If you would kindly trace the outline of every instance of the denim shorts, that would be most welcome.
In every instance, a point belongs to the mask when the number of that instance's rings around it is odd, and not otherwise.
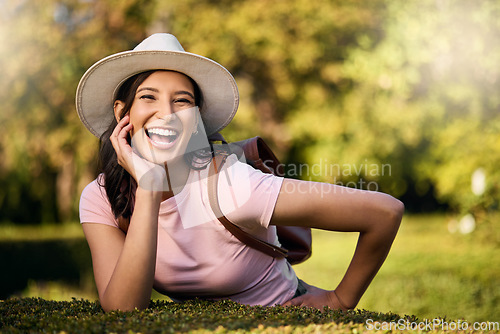
[[[303,281],[299,279],[298,280],[298,284],[297,289],[294,296],[293,295],[292,299],[303,295],[307,293],[307,288],[305,286]]]

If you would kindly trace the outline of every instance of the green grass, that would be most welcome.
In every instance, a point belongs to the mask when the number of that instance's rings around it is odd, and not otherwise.
[[[434,318],[439,316],[455,319],[466,319],[470,321],[500,321],[500,254],[498,246],[491,242],[485,242],[480,234],[461,235],[448,233],[446,216],[441,215],[434,216],[406,216],[388,257],[386,261],[360,302],[359,307],[379,312],[386,312],[390,311],[401,314],[413,314],[420,318]],[[313,258],[296,267],[297,274],[306,281],[330,289],[335,288],[346,269],[355,247],[357,234],[334,233],[322,231],[313,231]]]
[[[73,222],[72,223],[56,224],[28,225],[18,225],[11,223],[0,223],[0,242],[10,241],[55,240],[65,239],[84,238],[83,231],[79,223]]]
[[[198,333],[214,332],[218,333],[237,332],[278,333],[319,333],[323,332],[366,333],[366,320],[370,319],[382,322],[397,322],[401,319],[410,323],[418,321],[412,317],[401,317],[395,314],[380,314],[363,310],[345,312],[329,310],[322,312],[314,309],[294,307],[287,308],[279,307],[254,307],[246,306],[229,301],[212,302],[195,300],[180,304],[162,301],[152,301],[149,308],[143,311],[104,313],[98,303],[85,300],[61,301],[50,301],[39,299],[24,298],[0,301],[0,333],[37,333],[42,332],[65,333],[163,333],[185,332]]]
[[[269,333],[275,330],[279,332],[292,332],[300,323],[304,317],[312,317],[313,321],[303,323],[297,332],[306,331],[333,331],[362,332],[364,328],[359,321],[347,326],[354,319],[367,319],[376,315],[381,319],[403,317],[407,314],[423,319],[465,319],[470,322],[479,321],[500,322],[500,260],[498,244],[487,241],[480,233],[467,235],[448,233],[447,218],[443,215],[429,216],[405,216],[400,230],[390,254],[381,270],[358,305],[360,310],[339,322],[344,324],[339,327],[331,321],[338,316],[330,313],[323,315],[298,310],[283,313],[283,308],[249,308],[235,304],[191,304],[181,306],[163,301],[152,302],[153,309],[145,311],[138,317],[127,315],[115,315],[116,319],[109,315],[110,323],[119,326],[119,319],[133,327],[134,321],[143,326],[154,323],[154,317],[159,316],[162,320],[184,314],[184,322],[197,321],[205,325],[200,327],[186,326],[192,331],[203,331],[203,328],[221,332],[238,328]],[[72,321],[68,326],[92,326],[84,321],[88,318],[101,324],[108,315],[101,314],[95,300],[95,289],[87,273],[86,284],[77,284],[54,280],[30,280],[23,292],[17,293],[17,297],[40,297],[45,300],[31,299],[8,300],[0,303],[0,307],[31,307],[37,310],[46,307],[57,309],[63,307],[58,304],[52,304],[47,300],[70,300],[70,308],[81,307],[92,313],[83,313],[82,318],[55,313]],[[351,234],[313,231],[313,255],[308,261],[295,267],[299,276],[307,282],[328,289],[335,288],[347,267],[355,247],[357,235]],[[71,235],[68,241],[83,237],[79,223],[61,226],[46,226],[41,229],[30,227],[15,228],[0,226],[0,243],[23,243],[28,239],[30,243],[37,238],[50,241]],[[222,315],[213,315],[214,309],[221,307],[225,310]],[[71,301],[72,297],[89,299],[93,302]],[[184,307],[193,307],[190,311],[178,311]],[[63,327],[53,331],[72,331]],[[120,327],[110,327],[114,331],[121,332]],[[171,328],[182,329],[178,323]],[[152,299],[157,300],[159,295],[155,294]]]
[[[358,309],[354,311],[343,312],[329,309],[319,310],[308,308],[292,307],[286,308],[279,306],[273,307],[247,306],[228,301],[214,302],[195,300],[180,304],[166,301],[152,301],[148,309],[141,311],[104,313],[97,301],[80,300],[64,301],[49,301],[38,298],[0,300],[0,333],[166,333],[243,333],[247,332],[258,333],[340,333],[365,334],[374,332],[395,333],[405,332],[412,333],[444,333],[494,333],[498,331],[499,322],[481,324],[483,331],[471,329],[475,325],[462,322],[441,319],[446,325],[427,319],[418,319],[412,316],[402,316],[392,313],[379,313]]]

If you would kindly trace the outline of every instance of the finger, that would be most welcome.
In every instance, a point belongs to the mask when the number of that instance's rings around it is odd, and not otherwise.
[[[129,116],[127,115],[120,120],[120,121],[115,128],[114,132],[115,136],[119,138],[119,137],[124,135],[124,130],[126,135],[128,133],[127,129],[130,129],[131,125]]]
[[[125,116],[117,125],[113,131],[111,136],[110,139],[113,146],[117,152],[117,154],[120,150],[120,146],[124,147],[125,149],[128,145],[129,147],[127,139],[130,132],[133,128],[132,124],[128,123],[128,116]]]
[[[111,137],[116,137],[118,134],[122,129],[125,125],[129,123],[129,116],[127,115],[125,115],[117,124],[114,129],[112,133]]]
[[[128,136],[130,132],[133,128],[132,124],[127,123],[128,121],[128,116],[125,116],[119,123],[115,128],[110,139],[112,145],[116,153],[118,163],[123,167],[130,173],[132,171],[127,166],[130,164],[133,152],[131,147],[128,141]]]
[[[301,306],[303,303],[303,298],[301,297],[297,297],[290,300],[283,304],[283,306],[287,307],[290,306]]]
[[[127,123],[127,117],[125,117],[121,120],[120,120],[113,130],[110,136],[110,140],[112,144],[116,151],[118,148],[118,138],[119,134]]]
[[[128,143],[127,139],[130,132],[133,128],[133,125],[131,124],[127,124],[121,129],[117,136],[117,139],[120,144],[124,144],[128,145]]]

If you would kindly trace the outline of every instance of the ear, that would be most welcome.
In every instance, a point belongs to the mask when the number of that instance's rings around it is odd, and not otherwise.
[[[121,118],[122,112],[125,105],[125,103],[119,100],[116,100],[114,103],[114,113],[116,121],[119,122]]]

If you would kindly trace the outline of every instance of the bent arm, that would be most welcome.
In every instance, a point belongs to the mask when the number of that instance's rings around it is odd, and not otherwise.
[[[136,194],[135,209],[131,218],[129,227],[126,237],[119,229],[101,224],[83,223],[83,230],[91,251],[95,279],[101,305],[105,311],[118,309],[122,310],[145,309],[149,304],[154,280],[157,246],[158,215],[161,198],[161,193],[148,191],[138,188]]]
[[[356,249],[350,264],[341,282],[332,294],[331,299],[338,299],[345,308],[354,308],[383,263],[389,251],[400,224],[404,210],[403,204],[398,200],[383,193],[353,189],[329,184],[285,179],[277,201],[271,224],[303,226],[341,232],[360,232]]]

